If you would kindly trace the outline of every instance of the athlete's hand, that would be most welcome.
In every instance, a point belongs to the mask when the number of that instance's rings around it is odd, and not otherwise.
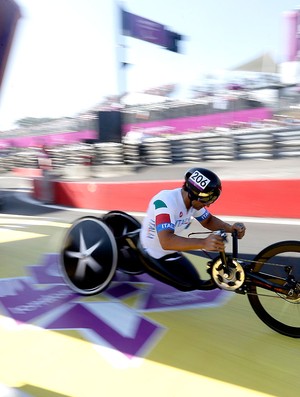
[[[203,245],[205,250],[210,251],[218,251],[216,252],[224,251],[225,247],[225,243],[222,237],[218,235],[212,233],[206,238],[202,240]]]
[[[237,231],[237,235],[238,239],[241,239],[245,234],[246,228],[244,224],[242,223],[235,223],[232,225],[232,229]]]

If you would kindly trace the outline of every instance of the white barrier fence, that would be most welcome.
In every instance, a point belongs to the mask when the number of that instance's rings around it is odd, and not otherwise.
[[[231,130],[216,130],[212,132],[203,132],[163,137],[155,137],[145,138],[140,141],[132,141],[124,139],[123,143],[98,143],[88,144],[84,143],[53,148],[49,152],[52,162],[52,167],[57,170],[67,169],[65,167],[84,166],[119,165],[164,165],[178,163],[194,163],[199,161],[257,159],[274,159],[300,156],[300,126],[282,128]],[[21,153],[17,152],[10,156],[0,156],[0,169],[7,170],[17,167],[37,168],[38,161],[33,151],[27,153],[23,148]]]

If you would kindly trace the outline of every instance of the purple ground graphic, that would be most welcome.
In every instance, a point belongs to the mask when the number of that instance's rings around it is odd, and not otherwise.
[[[117,272],[108,289],[101,294],[87,298],[76,293],[64,282],[59,266],[59,254],[48,254],[43,257],[41,265],[32,265],[25,267],[29,276],[6,279],[0,279],[0,300],[4,313],[19,322],[30,323],[54,330],[73,329],[88,335],[92,335],[92,342],[102,346],[112,348],[128,357],[145,356],[157,344],[165,329],[163,325],[154,322],[145,315],[149,311],[157,311],[182,310],[186,308],[198,308],[219,305],[227,298],[227,293],[222,290],[181,292],[156,280],[145,274],[137,276],[131,276]],[[131,296],[135,296],[136,307],[130,307],[122,301]]]
[[[168,285],[164,284],[157,280],[146,274],[135,276],[130,276],[126,279],[123,274],[117,273],[109,289],[105,293],[113,298],[122,299],[138,293],[140,297],[137,309],[144,312],[153,311],[182,310],[188,308],[199,308],[209,306],[216,306],[227,300],[230,293],[219,289],[208,291],[198,291],[182,292]]]

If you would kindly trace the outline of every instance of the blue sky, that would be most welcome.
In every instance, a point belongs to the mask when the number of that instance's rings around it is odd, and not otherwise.
[[[182,54],[171,53],[157,46],[128,37],[122,39],[127,48],[125,60],[131,64],[121,86],[117,57],[118,29],[116,9],[117,0],[15,0],[21,8],[23,16],[19,22],[0,94],[0,130],[12,128],[15,121],[24,117],[53,117],[72,116],[91,107],[100,102],[106,95],[117,94],[124,89],[133,92],[158,85],[178,82],[187,87],[201,78],[204,73],[233,68],[268,51],[278,63],[285,60],[286,34],[283,12],[298,8],[300,2],[292,0],[225,0],[126,0],[121,3],[127,11],[163,24],[186,37],[181,44]]]

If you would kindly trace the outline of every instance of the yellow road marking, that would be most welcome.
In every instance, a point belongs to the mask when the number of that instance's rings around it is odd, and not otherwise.
[[[48,235],[46,234],[36,233],[9,229],[10,226],[41,226],[50,227],[67,228],[71,226],[71,224],[67,223],[52,221],[45,219],[36,219],[28,217],[24,217],[20,216],[13,217],[0,216],[0,243],[4,243],[29,239],[43,237]]]
[[[52,226],[65,228],[70,226],[70,224],[68,223],[59,222],[39,219],[34,219],[14,218],[8,218],[0,217],[0,225],[22,225],[43,226]]]
[[[29,232],[19,231],[2,228],[0,228],[0,243],[4,243],[29,239],[43,237],[48,235],[43,234],[33,233]]]

